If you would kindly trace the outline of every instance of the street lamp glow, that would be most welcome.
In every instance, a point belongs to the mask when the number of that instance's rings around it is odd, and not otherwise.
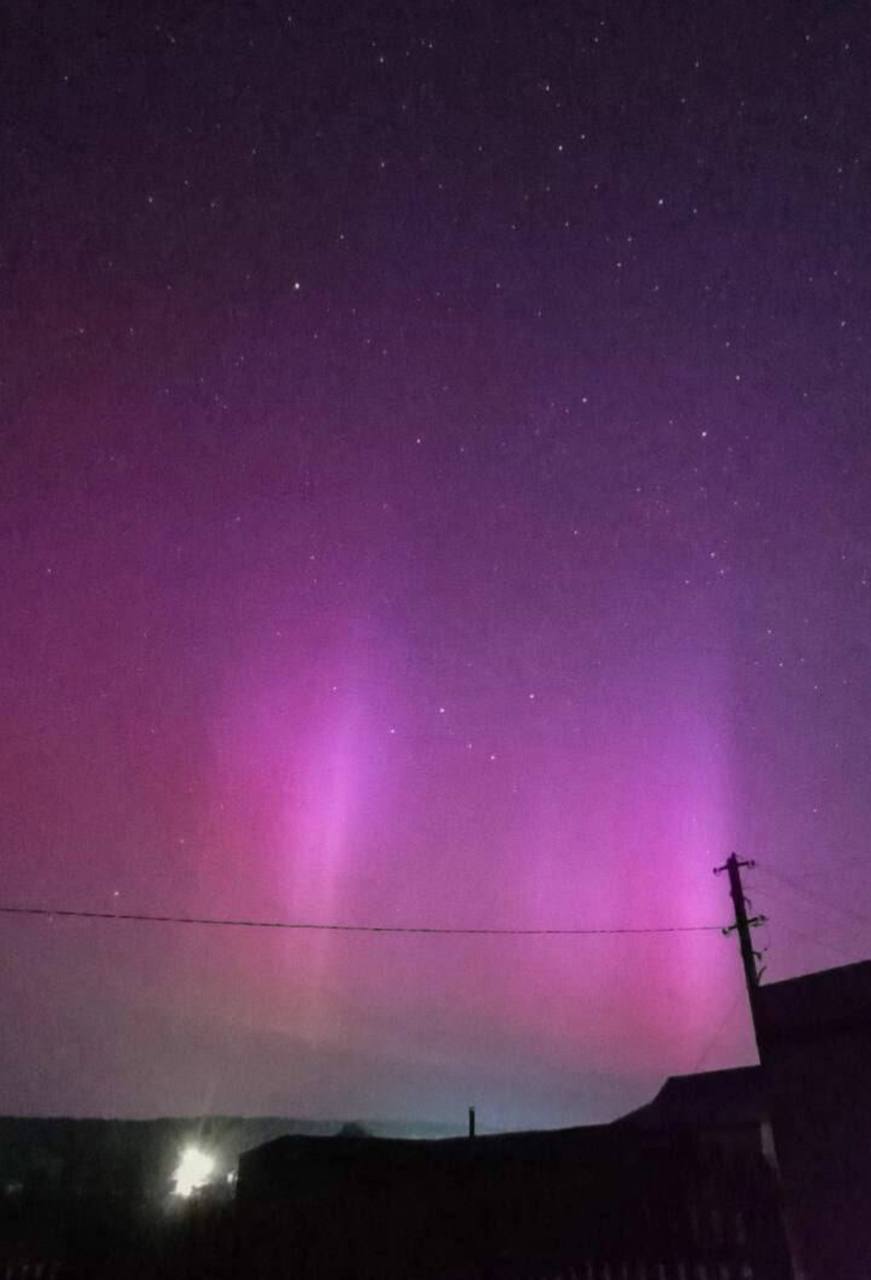
[[[214,1158],[196,1147],[191,1146],[182,1151],[179,1163],[173,1176],[175,1194],[186,1199],[195,1191],[208,1183],[215,1169],[215,1162]]]

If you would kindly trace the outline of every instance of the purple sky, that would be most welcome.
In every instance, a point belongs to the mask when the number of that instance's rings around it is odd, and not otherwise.
[[[769,914],[770,978],[867,956],[871,566],[869,32],[858,10],[820,3],[468,3],[118,6],[19,4],[2,77],[0,396],[3,429],[0,819],[4,902],[355,923],[602,928],[729,922],[727,885],[710,874],[733,846],[761,863],[748,882],[754,907]],[[294,935],[4,918],[0,1109],[139,1115],[208,1110],[461,1120],[473,1101],[483,1126],[592,1122],[642,1101],[666,1074],[752,1059],[736,946],[715,933],[626,938],[474,939]]]

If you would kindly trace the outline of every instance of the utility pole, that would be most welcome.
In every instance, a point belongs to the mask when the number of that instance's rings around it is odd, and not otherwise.
[[[758,996],[761,972],[757,967],[758,954],[753,948],[751,930],[768,921],[762,914],[749,916],[741,878],[741,868],[754,868],[755,861],[739,859],[736,853],[732,852],[723,866],[714,869],[714,875],[727,872],[734,912],[734,923],[721,931],[727,936],[734,932],[738,934],[753,1028],[759,1055],[765,1093],[770,1107],[770,1083],[767,1079],[764,1035],[760,1035],[761,1022]],[[800,1261],[801,1255],[795,1223],[793,1207],[787,1199],[783,1206],[783,1221],[791,1264],[791,1274],[798,1280],[806,1280],[807,1274]],[[774,1159],[780,1177],[776,1149],[776,1139],[769,1116],[765,1124],[774,1146]]]
[[[725,936],[737,931],[746,983],[755,1029],[756,1017],[756,993],[759,986],[760,973],[757,967],[758,954],[753,948],[751,929],[767,922],[763,915],[748,916],[747,905],[741,879],[741,867],[752,868],[756,864],[751,860],[741,860],[733,851],[723,866],[713,869],[716,876],[726,871],[728,876],[735,919],[733,924],[723,930]]]

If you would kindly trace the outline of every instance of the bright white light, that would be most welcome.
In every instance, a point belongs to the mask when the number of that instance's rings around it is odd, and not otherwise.
[[[195,1191],[208,1183],[215,1169],[215,1162],[214,1158],[196,1147],[188,1147],[182,1152],[180,1160],[173,1177],[175,1194],[186,1199]]]

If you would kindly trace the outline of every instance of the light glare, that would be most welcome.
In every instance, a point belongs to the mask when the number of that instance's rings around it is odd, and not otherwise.
[[[207,1184],[216,1168],[214,1158],[196,1147],[188,1147],[183,1151],[173,1178],[175,1194],[186,1199],[196,1190]]]

